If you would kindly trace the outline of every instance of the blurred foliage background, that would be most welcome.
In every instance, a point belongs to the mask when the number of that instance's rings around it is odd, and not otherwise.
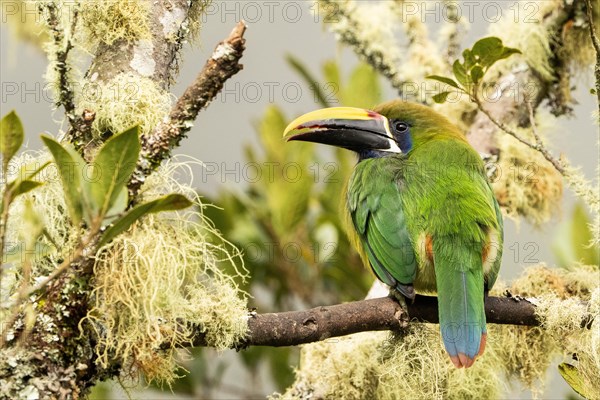
[[[248,184],[246,188],[223,187],[216,197],[205,196],[213,206],[205,209],[205,213],[228,240],[242,250],[251,278],[240,285],[254,297],[250,302],[260,313],[302,309],[325,304],[332,304],[364,298],[375,278],[363,265],[358,254],[352,247],[346,235],[341,192],[355,164],[355,154],[338,148],[319,148],[310,143],[297,143],[293,146],[285,146],[282,137],[283,131],[292,118],[286,116],[279,106],[271,105],[254,125],[260,144],[259,148],[249,145],[245,147],[244,167],[247,172]],[[324,62],[319,77],[292,56],[287,56],[288,63],[323,107],[342,105],[368,108],[381,102],[381,86],[378,75],[366,64],[359,64],[344,78],[336,61]],[[272,381],[280,392],[293,382],[293,366],[298,364],[299,348],[271,348],[253,347],[237,354],[250,375],[258,375],[261,370],[269,373],[267,380]],[[209,369],[193,368],[206,381]],[[192,381],[199,381],[195,373]]]
[[[253,125],[260,146],[246,145],[244,165],[247,186],[223,185],[216,195],[201,193],[209,205],[203,211],[227,239],[241,251],[251,278],[238,284],[252,296],[250,303],[260,313],[303,309],[325,304],[332,304],[364,298],[374,280],[373,275],[363,264],[347,238],[341,193],[356,161],[353,153],[342,149],[299,142],[292,146],[285,146],[282,137],[283,130],[292,119],[277,104],[269,106]],[[294,381],[294,367],[299,361],[299,348],[252,347],[225,357],[210,349],[193,348],[190,354],[182,354],[182,376],[170,389],[173,398],[262,398],[273,387],[281,393]],[[339,65],[333,60],[325,62],[317,75],[298,60],[290,55],[287,59],[288,64],[313,94],[321,107],[346,106],[369,108],[383,101],[380,78],[369,65],[360,62],[346,77],[342,76]],[[590,227],[591,221],[583,205],[577,202],[571,214],[557,226],[553,249],[558,266],[568,269],[577,264],[599,265],[599,248],[589,246],[592,235]],[[252,387],[242,387],[226,379],[226,371],[237,366],[248,374]],[[103,384],[94,389],[92,399],[109,399],[113,384]],[[169,396],[169,388],[151,387],[165,396]],[[580,398],[572,392],[569,398]],[[223,263],[224,270],[231,267]]]
[[[247,187],[223,186],[215,197],[202,193],[212,207],[207,207],[204,212],[233,244],[241,250],[251,278],[239,284],[253,297],[250,303],[261,313],[302,309],[364,298],[375,278],[364,265],[348,240],[343,212],[343,188],[356,161],[353,153],[334,147],[315,147],[313,143],[299,142],[292,146],[284,146],[282,132],[291,120],[277,104],[267,107],[261,118],[253,124],[260,146],[246,145],[244,165]],[[182,363],[190,371],[172,388],[175,394],[202,394],[202,398],[210,398],[216,393],[228,393],[237,398],[255,398],[266,393],[262,388],[266,381],[282,393],[294,380],[293,366],[299,363],[299,348],[274,348],[252,347],[236,354],[239,362],[254,382],[252,390],[237,387],[223,380],[225,371],[231,364],[210,350],[193,349],[192,360]],[[319,74],[313,73],[299,60],[289,55],[286,60],[322,107],[348,106],[369,108],[383,101],[380,78],[369,65],[360,62],[346,78],[342,76],[339,65],[333,59],[324,63]],[[589,246],[592,236],[590,219],[583,205],[578,202],[571,213],[556,229],[553,251],[559,267],[568,269],[577,264],[599,265],[599,248]]]

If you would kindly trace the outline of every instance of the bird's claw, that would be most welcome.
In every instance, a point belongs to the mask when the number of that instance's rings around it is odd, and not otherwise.
[[[409,315],[407,302],[407,298],[402,294],[394,290],[390,290],[390,297],[394,298],[397,301],[402,310],[399,316],[397,312],[395,316],[400,323],[403,328],[408,326],[409,319]]]

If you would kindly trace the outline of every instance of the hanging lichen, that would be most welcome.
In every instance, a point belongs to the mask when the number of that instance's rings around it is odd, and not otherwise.
[[[88,336],[92,329],[98,342],[94,349],[100,367],[109,368],[118,360],[125,368],[124,373],[143,372],[148,380],[169,383],[177,376],[176,356],[179,349],[191,344],[194,335],[202,333],[208,345],[218,349],[230,348],[243,338],[247,329],[246,294],[237,287],[247,275],[237,251],[221,237],[203,213],[203,206],[194,189],[180,181],[187,165],[170,161],[150,177],[143,188],[143,200],[150,200],[168,193],[181,193],[195,200],[196,208],[187,211],[156,214],[145,218],[100,251],[96,257],[94,278],[91,284],[92,309],[80,324],[81,333]],[[31,258],[33,281],[49,275],[76,244],[77,231],[66,216],[63,190],[55,168],[48,168],[36,178],[45,183],[29,195],[19,198],[12,206],[6,237],[10,247],[19,244],[19,239],[28,233],[20,217],[28,200],[41,219],[45,231],[38,243],[44,251]],[[11,171],[11,179],[24,171],[31,171],[49,159],[48,153],[23,153],[14,161],[23,168]],[[2,302],[9,301],[23,265],[19,258],[11,261],[14,266],[3,275]],[[33,316],[43,327],[47,319],[41,303],[33,302]],[[58,340],[57,326],[52,323],[47,330],[47,341]],[[0,322],[11,314],[1,309]],[[20,319],[13,325],[20,329],[26,321]],[[24,248],[14,252],[21,255]]]
[[[79,97],[78,106],[80,114],[84,109],[95,110],[96,116],[92,126],[94,135],[99,136],[122,131],[134,125],[140,125],[140,133],[147,133],[163,120],[171,108],[171,97],[169,93],[163,90],[151,78],[144,78],[134,74],[120,73],[108,82],[85,80],[82,85],[83,89]]]
[[[94,304],[86,320],[96,329],[100,340],[97,348],[100,363],[105,366],[114,361],[112,357],[120,358],[123,363],[143,372],[147,379],[169,384],[177,377],[175,357],[177,349],[191,344],[195,331],[203,332],[208,345],[218,349],[228,349],[243,338],[247,329],[245,296],[235,283],[246,276],[239,255],[228,252],[222,239],[202,213],[202,203],[192,188],[175,180],[174,175],[182,165],[171,162],[152,175],[142,190],[147,200],[165,193],[179,192],[196,201],[197,209],[181,213],[162,213],[147,218],[119,237],[100,253],[95,265],[95,287],[92,295]],[[229,263],[234,275],[226,275],[219,266],[222,262]]]

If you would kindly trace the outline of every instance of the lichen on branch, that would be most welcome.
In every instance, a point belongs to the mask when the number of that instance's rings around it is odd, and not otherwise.
[[[221,90],[227,80],[241,70],[242,66],[239,62],[245,48],[245,40],[243,36],[246,29],[246,24],[242,21],[237,24],[228,37],[216,47],[211,57],[206,63],[194,82],[187,88],[171,111],[167,120],[156,127],[153,132],[142,136],[142,154],[132,178],[128,186],[131,194],[135,196],[148,175],[159,166],[162,161],[170,156],[172,149],[177,146],[191,128],[200,110],[207,106]]]
[[[177,376],[176,349],[188,346],[193,342],[195,329],[200,329],[211,347],[221,349],[231,348],[245,337],[247,329],[247,311],[245,295],[238,287],[247,274],[239,253],[220,236],[202,212],[204,206],[192,186],[175,180],[179,170],[188,166],[170,160],[154,173],[145,186],[144,201],[168,193],[178,192],[196,201],[194,210],[150,216],[126,234],[119,236],[98,255],[94,268],[94,289],[92,293],[92,307],[82,325],[96,329],[98,363],[107,369],[118,360],[127,368],[142,371],[147,380],[170,384]],[[226,263],[229,274],[222,272]]]

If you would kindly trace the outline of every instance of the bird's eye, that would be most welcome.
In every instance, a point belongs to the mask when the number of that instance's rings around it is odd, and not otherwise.
[[[405,133],[408,131],[409,127],[405,122],[396,122],[394,125],[394,129],[399,133]]]

